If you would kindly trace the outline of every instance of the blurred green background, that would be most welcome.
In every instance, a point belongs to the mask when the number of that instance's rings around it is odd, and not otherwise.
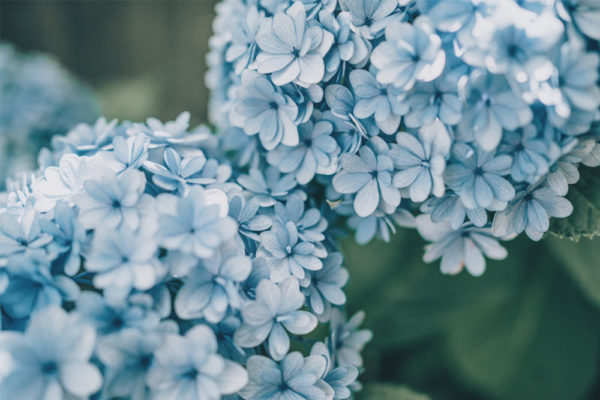
[[[428,399],[535,399],[600,399],[600,239],[573,242],[550,235],[537,244],[522,237],[507,244],[510,254],[508,260],[489,263],[484,277],[474,278],[464,274],[452,277],[440,275],[436,265],[424,265],[421,260],[423,242],[414,231],[400,230],[389,244],[376,242],[360,247],[350,237],[342,243],[352,278],[347,290],[350,311],[363,310],[367,312],[366,326],[374,331],[374,339],[365,350],[365,373],[361,376],[366,388],[357,399],[423,400]],[[205,122],[208,93],[203,81],[206,65],[204,60],[214,12],[214,0],[166,1],[16,1],[0,0],[0,38],[15,45],[22,51],[41,51],[52,55],[68,69],[90,85],[98,95],[104,116],[141,121],[150,115],[169,120],[185,109],[191,111],[195,123]],[[586,170],[580,183],[568,193],[578,212],[565,223],[555,224],[554,230],[570,234],[584,223],[587,233],[600,233],[600,181],[597,170]]]

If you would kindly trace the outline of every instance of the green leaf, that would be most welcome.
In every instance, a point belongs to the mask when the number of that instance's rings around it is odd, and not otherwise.
[[[548,238],[549,246],[550,250],[592,303],[600,308],[600,239],[586,240],[582,240],[576,243],[571,241],[556,239],[558,238]]]
[[[570,187],[567,197],[573,205],[574,209],[573,213],[568,218],[553,218],[551,221],[550,233],[561,238],[566,238],[577,241],[582,237],[589,238],[596,236],[600,236],[600,170],[589,168],[580,168],[580,175],[581,177],[578,183]]]
[[[405,386],[385,383],[374,383],[366,386],[364,390],[357,395],[357,400],[432,400],[428,396],[416,392]]]
[[[462,314],[448,329],[447,346],[457,370],[468,384],[496,399],[534,399],[557,400],[581,398],[594,382],[598,364],[598,353],[600,349],[600,325],[597,310],[581,297],[577,288],[566,278],[562,269],[553,262],[548,246],[531,246],[536,250],[521,254],[511,253],[511,257],[522,257],[524,261],[520,267],[527,272],[520,283],[503,295],[482,295],[469,307],[465,307]]]

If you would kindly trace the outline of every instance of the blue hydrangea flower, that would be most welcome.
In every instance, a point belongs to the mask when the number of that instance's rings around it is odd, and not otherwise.
[[[517,193],[514,199],[505,210],[499,211],[495,214],[492,227],[492,231],[495,236],[501,237],[505,237],[512,234],[518,234],[524,231],[530,239],[537,241],[541,239],[543,235],[549,228],[549,217],[556,217],[565,218],[573,212],[573,205],[565,198],[558,195],[548,186],[537,186]]]
[[[595,113],[600,105],[600,88],[597,84],[600,65],[600,56],[596,53],[586,52],[581,43],[574,41],[568,41],[561,46],[559,60],[557,64],[557,74],[554,78],[556,86],[560,91],[560,96],[554,107],[550,108],[549,116],[553,124],[568,134],[581,134],[588,131],[595,117]]]
[[[154,286],[157,280],[161,267],[155,258],[157,247],[155,240],[146,232],[135,232],[126,226],[122,226],[117,229],[98,229],[95,233],[91,249],[85,267],[89,271],[95,273],[93,280],[95,287],[116,290],[128,291],[132,288],[140,290],[147,290]]]
[[[0,214],[0,265],[2,265],[2,259],[6,259],[10,257],[30,252],[39,252],[46,245],[52,241],[52,237],[41,230],[39,214],[30,208],[20,217],[16,215],[5,213]]]
[[[340,193],[352,194],[356,193],[353,204],[357,215],[365,217],[371,214],[380,206],[391,208],[395,209],[400,203],[400,193],[392,184],[393,162],[389,154],[388,145],[379,138],[372,138],[369,142],[370,146],[361,146],[358,155],[352,154],[345,154],[340,157],[341,169],[334,177],[332,182],[334,189]]]
[[[356,98],[353,113],[358,119],[365,119],[373,115],[376,123],[380,130],[387,134],[392,134],[396,132],[400,123],[401,116],[408,112],[408,104],[404,101],[404,97],[401,91],[392,87],[387,87],[379,83],[373,74],[364,70],[358,69],[352,71],[349,76],[349,80]]]
[[[90,125],[82,123],[73,128],[66,136],[55,136],[52,140],[52,146],[56,151],[73,153],[79,155],[87,155],[95,153],[111,143],[116,133],[115,129],[117,122],[116,118],[108,122],[105,118],[101,117],[96,121],[94,125]]]
[[[62,275],[52,276],[50,269],[50,261],[47,256],[40,253],[30,253],[28,257],[18,257],[12,258],[7,266],[1,270],[3,279],[7,279],[8,285],[4,281],[0,297],[3,311],[13,320],[25,319],[35,312],[53,305],[60,305],[65,301],[73,301],[79,294],[79,287],[70,279]]]
[[[82,226],[77,223],[77,216],[74,210],[65,203],[61,202],[56,204],[54,211],[54,218],[52,221],[44,220],[40,220],[40,225],[45,233],[52,235],[53,240],[48,247],[49,252],[56,254],[60,254],[63,259],[63,268],[66,275],[73,276],[79,271],[81,264],[81,254],[83,246],[87,243],[87,237],[85,231]]]
[[[392,144],[390,154],[398,171],[393,178],[394,186],[408,190],[410,199],[415,202],[421,202],[425,200],[432,194],[437,197],[441,197],[445,190],[443,174],[445,169],[446,163],[445,159],[450,151],[450,137],[444,125],[439,120],[429,125],[423,126],[418,132],[418,138],[406,132],[400,132],[396,137],[396,145]]]
[[[255,169],[251,169],[248,175],[240,175],[237,179],[240,185],[249,191],[260,203],[260,207],[268,207],[274,205],[278,199],[283,199],[297,186],[297,182],[292,174],[282,175],[276,168],[270,167],[264,170],[264,175],[261,170]]]
[[[296,146],[289,146],[281,145],[267,154],[267,161],[272,165],[277,166],[282,173],[293,173],[298,183],[303,184],[307,184],[314,178],[315,174],[332,175],[336,171],[338,164],[338,155],[340,150],[334,138],[331,136],[333,132],[333,125],[327,121],[320,121],[314,124],[310,121],[299,126],[299,137],[300,143]]]
[[[256,65],[259,72],[265,74],[271,74],[270,78],[274,84],[281,86],[291,82],[304,86],[317,83],[323,79],[325,72],[324,58],[333,43],[333,36],[329,31],[323,30],[319,25],[306,25],[306,10],[301,2],[297,1],[283,13],[278,13],[270,20],[262,26],[256,38],[257,43],[261,51],[256,58]]]
[[[129,329],[138,329],[144,331],[149,331],[157,327],[159,320],[157,313],[152,310],[151,306],[148,302],[142,300],[148,300],[148,295],[138,298],[131,296],[127,299],[120,297],[111,297],[103,296],[98,293],[90,291],[84,291],[77,297],[76,306],[81,320],[94,326],[99,335],[107,337],[116,332]]]
[[[359,311],[347,321],[343,313],[338,309],[334,309],[330,323],[331,335],[327,343],[328,346],[332,349],[331,353],[334,358],[334,365],[339,366],[354,366],[360,368],[363,364],[363,360],[360,353],[366,344],[372,339],[372,331],[365,329],[358,329],[365,319],[365,312]]]
[[[121,173],[129,169],[139,169],[148,157],[148,150],[150,142],[148,138],[143,135],[136,135],[125,138],[121,136],[116,136],[112,142],[112,151],[108,151],[100,153],[109,163],[111,168],[117,173]]]
[[[204,190],[199,187],[192,187],[187,196],[179,198],[169,194],[160,195],[157,201],[161,204],[159,222],[159,241],[162,247],[192,254],[200,258],[206,258],[212,256],[216,248],[224,241],[232,237],[236,231],[235,222],[227,216],[228,210],[228,203],[226,195],[222,191],[214,189]]]
[[[381,35],[387,26],[395,17],[393,13],[396,9],[398,5],[398,0],[340,0],[340,5],[343,11],[348,12],[351,18],[351,23],[357,30],[360,36],[369,40],[373,39]]]
[[[248,302],[242,311],[243,325],[235,332],[234,339],[237,344],[243,347],[256,347],[268,339],[268,351],[272,358],[277,361],[283,359],[290,347],[290,340],[286,330],[293,334],[303,335],[312,331],[317,326],[317,320],[314,315],[306,311],[299,310],[304,302],[304,297],[300,291],[298,281],[290,276],[278,285],[269,280],[261,280],[256,289],[256,300]],[[249,371],[254,370],[249,367]]]
[[[529,124],[532,120],[533,114],[528,104],[519,96],[514,93],[504,76],[487,74],[475,69],[470,75],[462,91],[465,103],[463,118],[458,127],[460,139],[467,141],[475,141],[484,151],[490,151],[496,148],[501,141],[503,129],[511,131]]]
[[[347,269],[342,267],[343,258],[341,254],[337,253],[330,253],[323,261],[323,265],[322,269],[311,273],[311,281],[309,287],[304,290],[308,293],[309,303],[313,312],[318,315],[322,315],[330,311],[332,305],[343,305],[346,301],[346,297],[342,289],[348,281],[349,277]]]
[[[5,331],[0,332],[0,353],[8,354],[8,365],[3,377],[0,381],[0,397],[7,399],[35,400],[71,396],[75,398],[87,398],[98,391],[102,384],[102,376],[98,368],[90,362],[97,335],[92,327],[77,321],[76,315],[68,314],[59,307],[49,307],[32,317],[25,334]]]
[[[513,162],[511,168],[511,177],[517,182],[523,182],[534,183],[549,172],[549,168],[551,164],[557,157],[559,150],[558,146],[553,142],[539,136],[535,125],[529,125],[519,130],[504,133],[503,140],[499,148],[501,152],[512,154],[513,158]]]
[[[154,362],[147,375],[147,384],[151,387],[151,398],[190,400],[202,398],[209,400],[218,400],[223,395],[232,394],[244,387],[248,380],[248,375],[243,367],[218,355],[217,350],[217,341],[210,327],[199,325],[189,330],[183,337],[173,333],[166,336],[163,342],[154,354]]]
[[[457,230],[464,222],[466,216],[472,224],[478,227],[483,227],[487,222],[487,213],[485,209],[481,207],[470,208],[466,208],[458,195],[452,191],[448,191],[442,198],[430,198],[421,206],[421,211],[431,215],[431,220],[436,223],[446,221],[453,230]]]
[[[283,93],[281,89],[276,87],[263,75],[254,71],[246,70],[242,76],[242,84],[237,91],[237,100],[230,117],[233,125],[243,128],[245,133],[249,135],[258,134],[262,146],[267,150],[271,150],[281,143],[290,146],[298,145],[299,140],[297,127],[295,122],[298,115],[298,107],[292,99]]]
[[[130,328],[113,335],[108,336],[98,344],[97,354],[99,359],[108,368],[105,372],[105,393],[108,398],[114,397],[129,398],[133,400],[143,400],[149,398],[150,392],[146,382],[146,374],[154,362],[154,352],[161,343],[161,335],[153,332],[147,332]]]
[[[445,178],[448,186],[458,193],[465,207],[472,209],[477,207],[486,208],[504,208],[494,203],[500,202],[505,203],[513,199],[515,195],[514,187],[503,176],[507,174],[512,164],[512,158],[505,154],[497,155],[492,152],[475,151],[469,145],[458,143],[453,147],[451,163],[446,169]]]
[[[562,0],[556,2],[556,9],[559,16],[566,21],[572,23],[585,35],[596,40],[600,40],[600,34],[597,29],[600,22],[600,18],[598,12],[598,4],[593,0]]]
[[[274,222],[270,230],[260,234],[260,247],[257,254],[265,258],[270,271],[270,278],[275,282],[281,282],[290,276],[293,276],[302,281],[305,277],[307,271],[315,271],[321,269],[323,265],[321,259],[324,255],[313,243],[305,241],[299,238],[298,230],[294,222],[290,221],[284,224],[278,222]]]
[[[405,125],[410,128],[416,128],[431,123],[437,118],[447,125],[455,125],[459,123],[462,117],[462,113],[463,105],[458,95],[457,81],[453,81],[454,76],[442,77],[431,82],[419,82],[415,84],[414,90],[407,95],[406,100],[410,109],[404,118]]]
[[[225,55],[226,61],[233,63],[236,74],[241,74],[244,69],[254,62],[258,49],[256,41],[256,36],[260,26],[260,22],[264,15],[258,11],[256,7],[250,7],[242,24],[232,24],[231,28],[233,29],[231,37],[233,42],[227,49]]]
[[[413,87],[416,81],[430,81],[438,77],[442,72],[445,62],[445,54],[441,47],[441,39],[433,31],[426,18],[417,18],[413,24],[397,21],[390,22],[385,29],[385,40],[374,49],[371,55],[371,62],[378,70],[376,77],[381,84],[391,84],[398,88],[409,90]]]
[[[321,248],[320,244],[325,240],[325,230],[327,229],[328,223],[319,210],[315,208],[305,209],[305,205],[300,195],[290,195],[284,207],[281,203],[274,204],[275,217],[281,224],[286,225],[289,221],[293,222],[298,232],[298,237],[302,240],[310,242]],[[323,255],[327,252],[323,249],[321,251]]]
[[[485,256],[491,259],[498,260],[506,258],[507,252],[493,236],[489,228],[479,228],[469,224],[462,225],[458,230],[453,230],[446,222],[434,223],[428,214],[417,215],[417,228],[422,237],[432,243],[427,245],[423,260],[429,263],[441,258],[440,271],[446,274],[458,274],[465,268],[472,276],[479,276],[483,274],[486,267]]]
[[[75,202],[80,209],[79,220],[86,229],[95,228],[101,226],[116,228],[123,224],[133,229],[137,229],[140,225],[142,217],[143,203],[146,207],[150,207],[151,199],[143,195],[146,184],[146,180],[144,174],[136,170],[129,170],[118,176],[111,172],[99,173],[96,178],[91,178],[83,182],[83,192],[75,198]]]
[[[325,344],[321,342],[317,342],[312,346],[310,354],[312,356],[323,356],[327,361],[327,368],[324,374],[323,381],[327,383],[334,391],[333,400],[341,400],[349,398],[353,394],[349,386],[356,383],[355,382],[359,372],[355,366],[349,365],[340,366],[333,368],[334,364],[329,350]]]
[[[251,238],[256,241],[259,241],[259,236],[258,232],[264,231],[270,228],[272,224],[272,220],[268,215],[257,214],[260,208],[260,203],[258,199],[254,197],[252,197],[246,200],[241,196],[234,196],[229,203],[229,216],[233,218],[238,224],[239,233]]]
[[[189,191],[189,186],[194,184],[205,185],[215,182],[209,163],[204,155],[201,151],[192,156],[182,158],[176,151],[171,148],[166,148],[164,154],[164,162],[165,166],[149,161],[144,162],[144,168],[153,174],[152,179],[154,184],[167,191],[173,191],[177,190],[184,195]]]
[[[60,158],[58,166],[50,166],[45,169],[43,175],[32,182],[33,197],[35,198],[34,208],[40,212],[47,212],[53,209],[58,201],[63,201],[72,204],[76,196],[80,194],[83,190],[83,183],[88,177],[88,169],[92,169],[85,158],[77,156],[73,154],[66,154]]]
[[[200,266],[193,270],[187,275],[183,285],[179,291],[174,303],[175,312],[181,319],[195,319],[203,317],[210,323],[219,323],[225,316],[229,307],[239,309],[243,303],[240,294],[239,283],[245,281],[251,272],[252,266],[250,258],[231,249],[225,248],[208,259],[204,260]]]
[[[249,374],[249,384],[239,393],[244,400],[262,400],[274,398],[283,399],[291,399],[324,400],[333,397],[333,389],[321,379],[327,367],[327,360],[319,355],[305,357],[299,352],[293,352],[288,354],[278,363],[269,358],[259,355],[251,356],[248,360],[247,366]]]
[[[334,37],[334,41],[330,50],[325,57],[325,75],[323,80],[327,81],[336,76],[340,77],[336,80],[340,81],[345,69],[343,65],[346,63],[356,67],[361,67],[368,61],[371,49],[371,43],[352,31],[351,15],[347,12],[341,12],[336,16],[327,10],[323,10],[318,13],[318,18],[324,30],[331,32]]]

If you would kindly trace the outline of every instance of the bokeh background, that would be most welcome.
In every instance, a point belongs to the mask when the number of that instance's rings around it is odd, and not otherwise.
[[[367,314],[365,325],[374,332],[374,339],[365,350],[365,373],[361,376],[366,388],[357,399],[529,399],[600,399],[600,239],[584,239],[574,242],[549,235],[537,244],[523,238],[507,243],[510,259],[489,263],[484,277],[474,278],[464,274],[453,277],[440,275],[436,265],[424,265],[421,260],[423,242],[414,231],[400,230],[388,245],[379,241],[360,247],[347,237],[342,243],[352,278],[347,290],[349,311],[365,310]],[[0,39],[23,51],[37,51],[49,54],[90,87],[99,102],[101,113],[110,118],[141,120],[151,116],[170,120],[183,110],[189,110],[195,123],[206,122],[208,92],[204,84],[205,56],[216,2],[212,0],[134,1],[22,1],[0,0]],[[583,182],[572,188],[570,194],[591,205],[590,210],[600,222],[600,193],[589,188],[600,187],[599,172],[585,171]],[[403,388],[408,386],[422,396]]]

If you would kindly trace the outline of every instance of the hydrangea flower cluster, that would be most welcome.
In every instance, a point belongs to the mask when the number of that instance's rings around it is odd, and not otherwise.
[[[217,138],[204,126],[189,131],[189,113],[183,113],[174,121],[163,123],[153,118],[141,123],[99,120],[93,125],[80,125],[63,136],[55,137],[44,158],[46,165],[26,179],[13,183],[6,202],[0,205],[0,399],[175,399],[180,400],[302,398],[312,400],[347,399],[360,386],[356,379],[362,364],[360,352],[372,333],[359,329],[363,316],[361,312],[346,322],[343,311],[348,273],[328,231],[328,217],[315,207],[293,177],[282,176],[277,169],[245,173],[233,168],[220,153]],[[313,333],[320,322],[331,332],[318,335]]]
[[[90,122],[97,118],[97,105],[90,93],[52,59],[44,55],[34,54],[21,54],[8,44],[0,44],[0,190],[4,189],[6,179],[16,173],[35,168],[35,156],[41,147],[48,145],[51,137],[65,132],[80,122]]]
[[[485,257],[498,260],[507,256],[500,242],[524,231],[532,240],[539,240],[549,227],[550,217],[567,217],[573,209],[566,197],[569,185],[578,181],[578,165],[600,166],[600,96],[599,77],[600,3],[586,0],[223,0],[218,6],[206,80],[211,90],[211,116],[239,168],[250,168],[251,176],[265,170],[267,178],[253,188],[266,195],[280,193],[298,184],[315,199],[320,199],[322,212],[330,208],[356,230],[356,239],[363,244],[376,236],[387,240],[397,224],[416,228],[428,242],[425,261],[440,260],[443,273],[459,273],[465,266],[470,274],[479,275],[485,271]]]

